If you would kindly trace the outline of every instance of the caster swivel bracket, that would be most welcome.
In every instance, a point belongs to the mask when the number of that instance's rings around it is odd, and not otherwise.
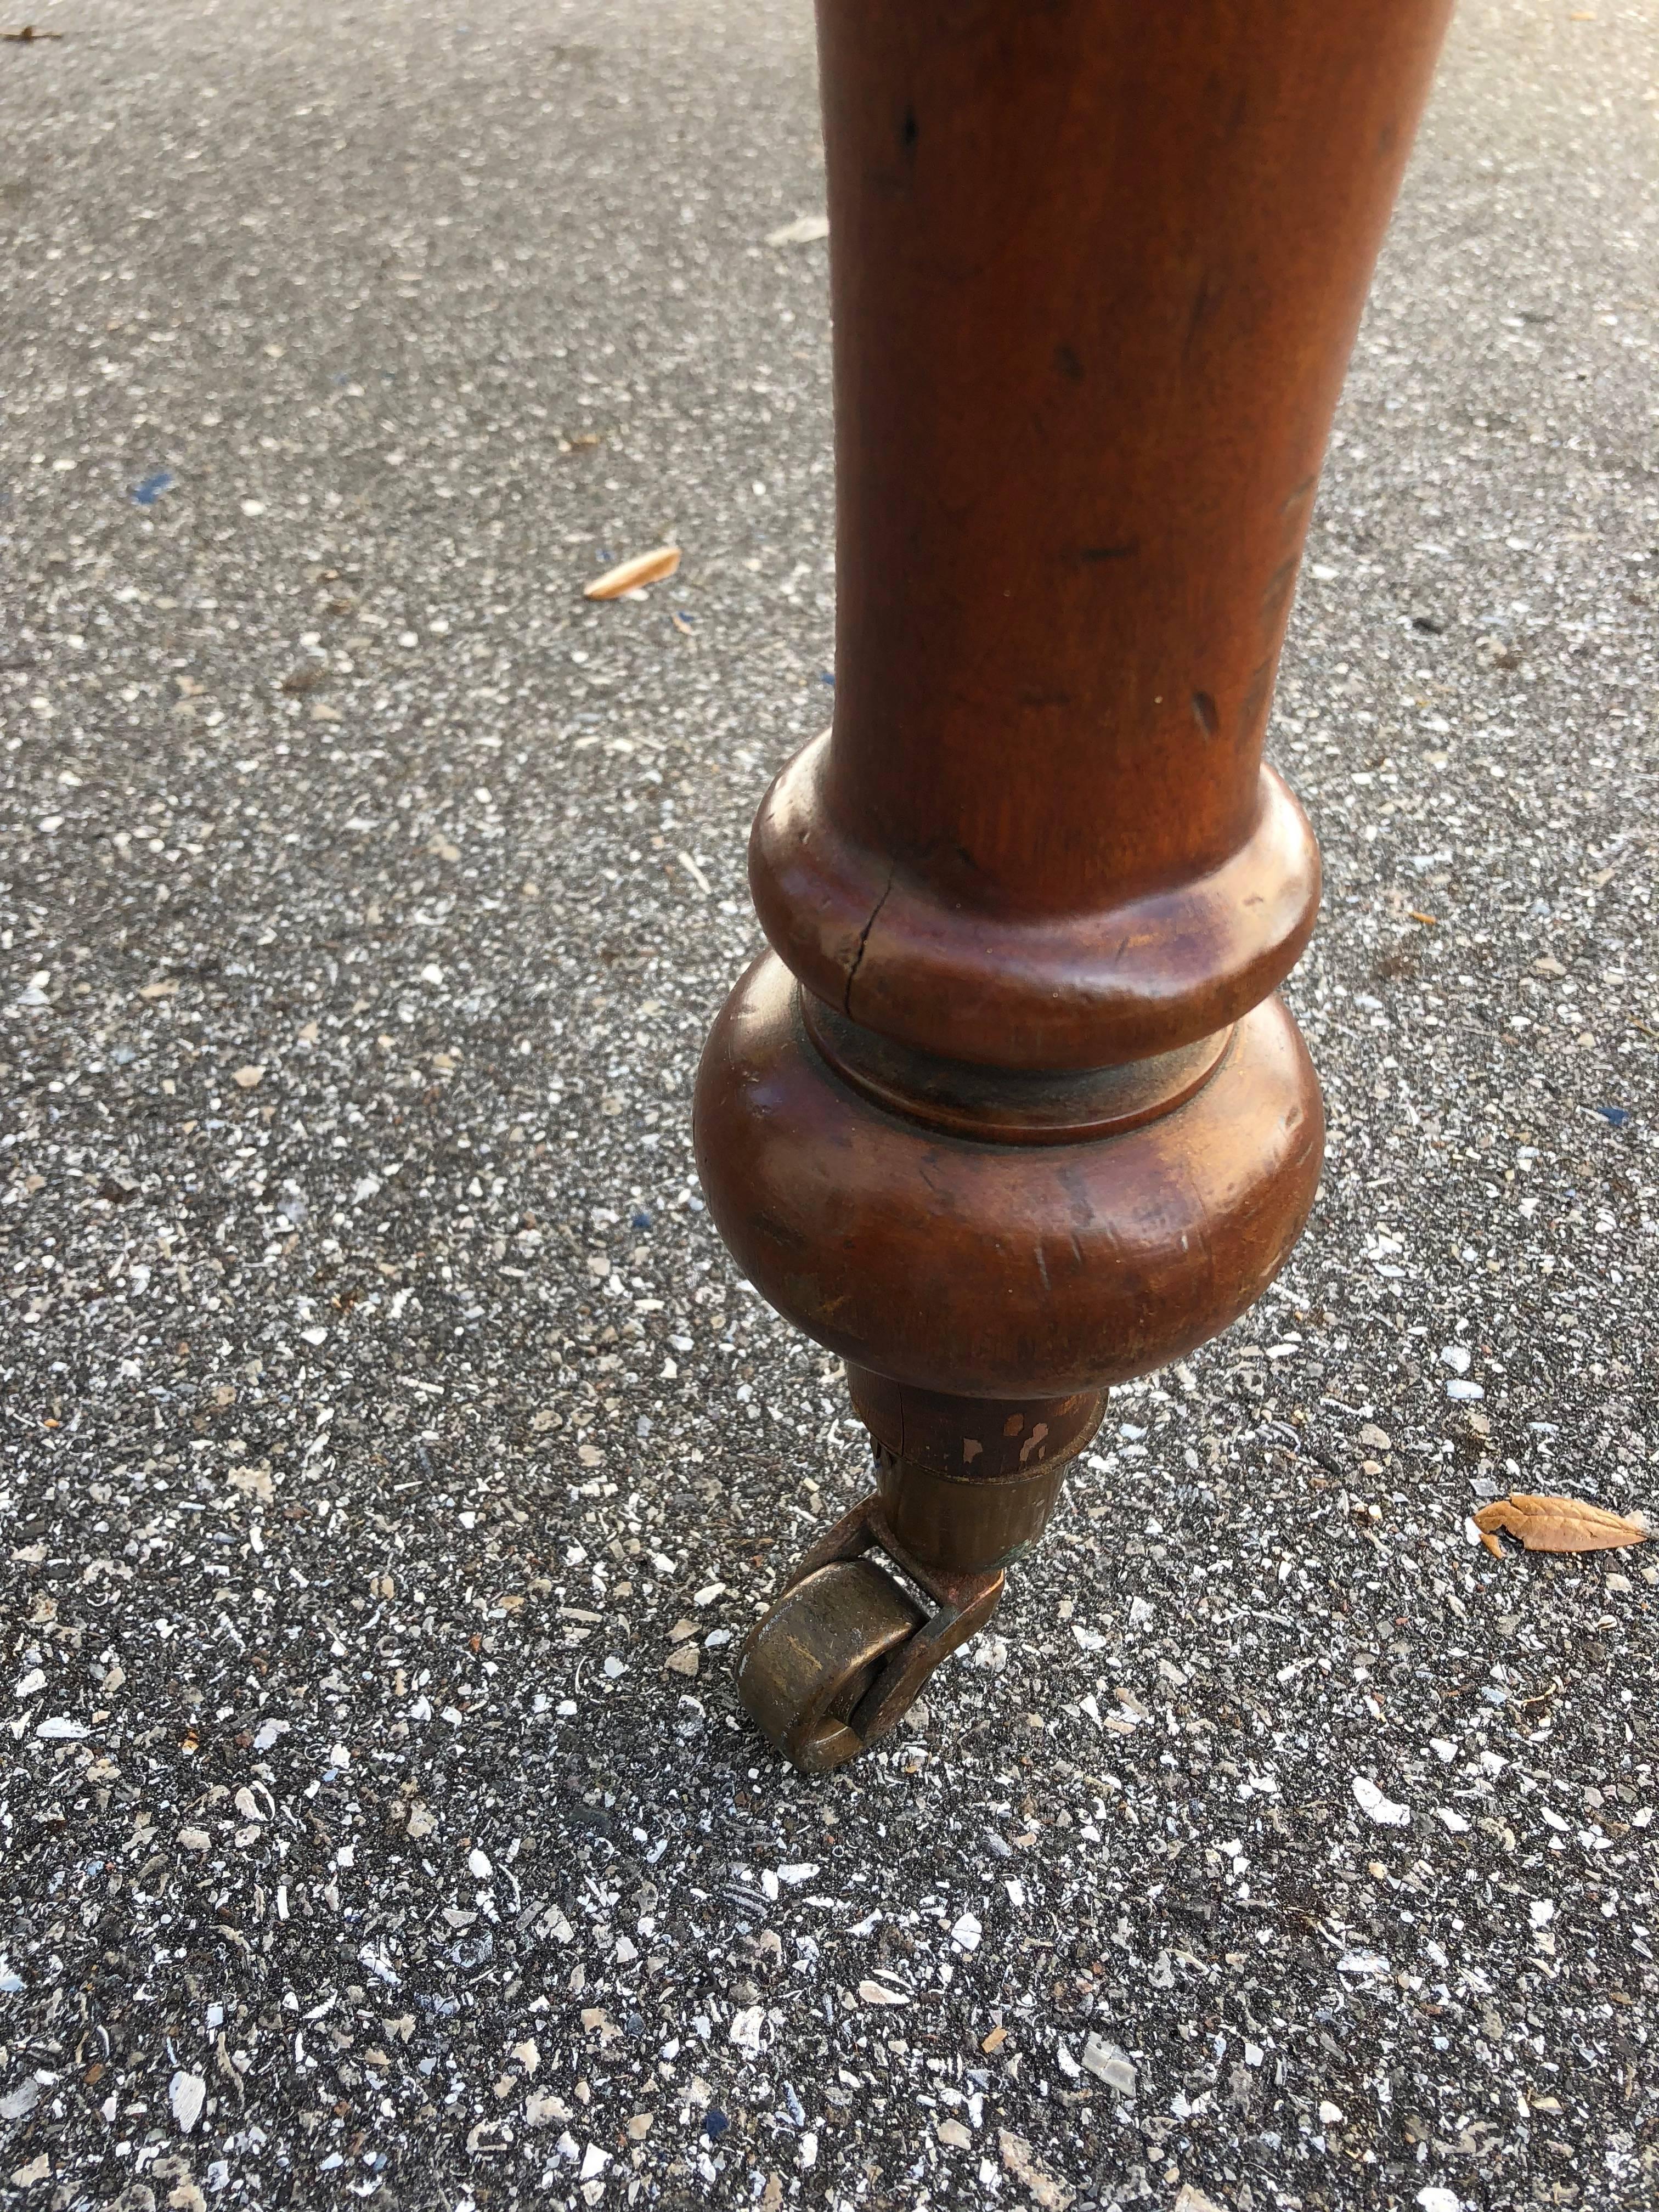
[[[888,1526],[880,1494],[872,1493],[835,1524],[804,1556],[780,1597],[745,1639],[738,1657],[738,1686],[740,1700],[772,1745],[804,1773],[824,1773],[845,1764],[894,1729],[938,1665],[991,1620],[1002,1595],[1006,1577],[1000,1566],[954,1572],[921,1563],[896,1540]],[[933,1602],[931,1613],[878,1564],[872,1553],[889,1560]]]

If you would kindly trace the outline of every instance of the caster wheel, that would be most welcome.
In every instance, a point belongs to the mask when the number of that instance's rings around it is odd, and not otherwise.
[[[888,1574],[866,1557],[822,1566],[788,1589],[752,1632],[743,1647],[737,1676],[739,1698],[769,1741],[802,1771],[822,1774],[847,1763],[864,1749],[866,1741],[848,1723],[884,1660],[926,1625],[929,1615]]]

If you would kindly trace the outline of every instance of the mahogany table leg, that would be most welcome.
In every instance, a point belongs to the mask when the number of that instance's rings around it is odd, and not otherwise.
[[[1038,1535],[1113,1383],[1170,1361],[1236,1318],[1273,1278],[1302,1229],[1319,1176],[1323,1119],[1313,1068],[1275,990],[1308,940],[1319,895],[1317,849],[1297,800],[1262,758],[1265,720],[1331,414],[1450,0],[1197,0],[1153,9],[1115,0],[818,0],[831,240],[839,543],[835,726],[781,771],[753,827],[750,883],[771,949],[738,983],[708,1041],[696,1097],[697,1154],[709,1206],[738,1265],[779,1311],[842,1358],[878,1455],[875,1492],[819,1544],[743,1650],[739,1692],[771,1741],[809,1771],[837,1765],[895,1723],[932,1664],[990,1616],[1006,1564]]]

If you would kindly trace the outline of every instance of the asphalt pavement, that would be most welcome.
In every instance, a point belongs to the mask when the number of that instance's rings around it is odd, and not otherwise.
[[[702,1210],[689,1148],[689,1088],[702,1034],[757,940],[744,884],[745,827],[772,770],[828,720],[834,598],[824,244],[811,21],[805,4],[77,0],[0,48],[0,2170],[21,2207],[562,2206],[1389,2208],[1651,2207],[1659,2197],[1658,1548],[1489,1557],[1468,1516],[1511,1490],[1656,1510],[1656,725],[1659,712],[1659,27],[1646,0],[1465,6],[1383,258],[1324,477],[1270,740],[1322,837],[1329,884],[1317,940],[1289,988],[1327,1087],[1330,1154],[1310,1231],[1262,1307],[1189,1361],[1125,1393],[1000,1616],[878,1754],[823,1782],[785,1771],[735,1706],[732,1651],[794,1553],[860,1492],[866,1467],[836,1370],[738,1281]],[[669,538],[684,562],[641,599],[589,605],[584,581]]]

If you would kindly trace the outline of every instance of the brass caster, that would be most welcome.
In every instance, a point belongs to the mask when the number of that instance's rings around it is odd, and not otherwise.
[[[739,1659],[739,1698],[770,1742],[805,1773],[828,1772],[854,1758],[866,1744],[850,1722],[886,1658],[914,1636],[927,1618],[921,1607],[872,1560],[860,1559],[827,1565],[793,1585],[764,1617],[747,1640]]]
[[[894,1543],[875,1496],[848,1514],[807,1555],[783,1594],[744,1640],[737,1665],[738,1698],[769,1742],[803,1773],[825,1773],[844,1765],[895,1728],[938,1664],[988,1621],[1003,1592],[1000,1570],[947,1577],[926,1569]],[[867,1554],[879,1548],[935,1601],[931,1612]]]

